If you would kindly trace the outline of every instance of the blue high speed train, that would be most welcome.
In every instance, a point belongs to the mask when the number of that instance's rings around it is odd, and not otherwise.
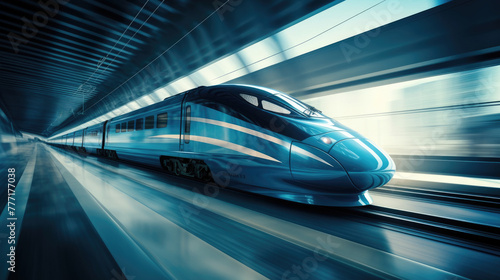
[[[54,144],[113,158],[118,158],[161,167],[172,174],[208,181],[220,174],[225,174],[227,178],[223,183],[232,188],[306,204],[337,206],[360,206],[372,203],[368,190],[386,184],[395,173],[395,165],[390,156],[365,137],[323,114],[318,110],[287,95],[271,89],[245,85],[220,85],[207,87],[199,87],[168,98],[163,101],[75,132],[50,140]]]

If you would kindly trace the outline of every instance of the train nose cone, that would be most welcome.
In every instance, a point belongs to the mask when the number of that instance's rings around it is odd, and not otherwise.
[[[290,158],[290,169],[293,179],[301,184],[307,185],[307,192],[319,192],[323,193],[327,192],[340,193],[353,193],[358,192],[342,166],[326,152],[304,143],[293,142],[292,144]]]
[[[378,187],[387,183],[393,176],[395,172],[395,164],[389,155],[366,139],[346,139],[335,144],[331,149],[329,153],[344,167],[356,188],[362,191]]]

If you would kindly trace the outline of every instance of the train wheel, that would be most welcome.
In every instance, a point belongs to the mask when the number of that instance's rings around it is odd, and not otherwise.
[[[190,176],[196,176],[194,175],[195,171],[195,163],[192,159],[186,166],[185,175]]]
[[[169,173],[173,173],[174,171],[175,166],[172,160],[166,159],[165,160],[165,167]]]
[[[177,177],[178,176],[181,174],[181,166],[180,162],[176,161],[174,163],[174,173]]]
[[[208,176],[208,173],[206,169],[205,168],[201,168],[199,172],[199,179],[204,180],[206,180]]]
[[[204,164],[197,164],[196,166],[195,177],[200,180],[206,182],[211,180],[211,174],[209,171],[209,167]]]
[[[204,174],[205,176],[203,169],[204,169],[202,165],[201,164],[197,164],[196,167],[195,176],[196,178],[201,180],[202,178],[203,180]]]

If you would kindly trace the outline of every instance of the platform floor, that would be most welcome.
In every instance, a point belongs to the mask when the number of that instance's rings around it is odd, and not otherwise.
[[[500,253],[463,246],[457,241],[386,226],[383,222],[356,215],[351,209],[305,206],[227,189],[219,189],[214,197],[202,195],[204,184],[126,163],[107,160],[90,155],[80,155],[39,143],[21,148],[17,154],[1,165],[5,168],[15,167],[19,182],[16,191],[16,274],[10,273],[10,279],[372,279],[385,278],[430,279],[497,279]],[[375,205],[444,216],[458,220],[500,227],[500,213],[457,207],[453,205],[434,205],[424,200],[396,197],[384,194],[374,194]],[[6,275],[7,232],[4,225],[0,233],[2,264],[1,280]],[[6,193],[1,192],[2,224],[7,222]]]

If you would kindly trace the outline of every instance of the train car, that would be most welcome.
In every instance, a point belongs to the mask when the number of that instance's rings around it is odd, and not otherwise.
[[[165,154],[174,157],[182,155],[179,149],[179,137],[181,121],[181,107],[185,94],[179,94],[163,101],[121,116],[112,119],[108,121],[108,128],[106,131],[105,144],[104,148],[107,155],[111,157],[140,162],[147,165],[160,166],[160,157]],[[171,138],[164,138],[160,135],[168,135],[176,135]]]
[[[75,144],[74,138],[75,132],[71,133],[66,135],[66,145],[70,147],[71,148],[75,147],[74,146],[74,142]]]
[[[206,181],[212,178],[219,184],[246,191],[287,200],[308,204],[338,206],[358,206],[370,204],[371,200],[367,190],[386,184],[395,173],[395,165],[388,154],[357,132],[326,116],[316,109],[278,91],[261,87],[241,85],[221,85],[208,87],[201,87],[170,97],[163,101],[118,117],[84,130],[82,144],[77,139],[81,134],[76,133],[67,139],[87,150],[112,157],[134,161],[154,166],[161,166],[170,173]],[[90,136],[89,131],[95,131],[96,135]]]
[[[73,149],[77,151],[78,152],[80,152],[84,150],[83,145],[83,138],[84,130],[77,130],[79,131],[75,131],[73,135]]]
[[[107,121],[104,122],[87,128],[86,127],[83,131],[82,150],[85,152],[101,155],[104,155],[104,140]]]

